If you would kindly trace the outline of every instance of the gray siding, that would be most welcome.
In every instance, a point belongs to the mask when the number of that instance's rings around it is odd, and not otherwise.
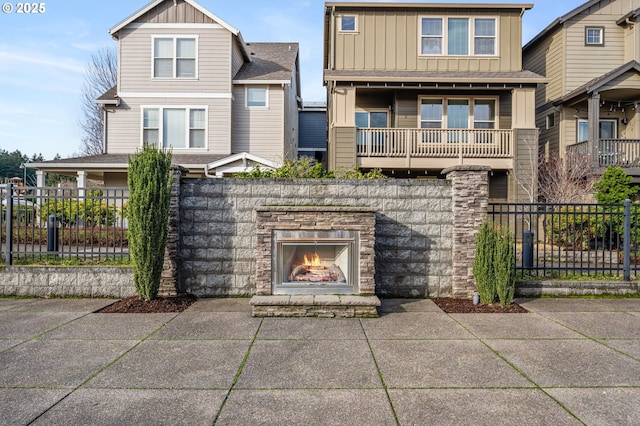
[[[326,128],[327,124],[326,117],[326,111],[304,111],[304,110],[299,113],[299,134],[298,138],[299,142],[299,148],[303,148],[326,149],[327,145],[327,137]]]
[[[273,161],[281,163],[285,160],[284,145],[284,91],[281,86],[273,85],[269,87],[268,102],[268,109],[250,109],[245,107],[245,85],[240,85],[234,86],[233,119],[232,126],[233,130],[232,153],[248,152]]]

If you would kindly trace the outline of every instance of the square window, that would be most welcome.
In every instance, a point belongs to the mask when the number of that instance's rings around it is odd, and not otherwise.
[[[356,17],[354,16],[347,16],[343,15],[342,17],[341,15],[341,25],[340,30],[346,32],[355,32],[356,30]]]
[[[258,107],[267,108],[268,104],[267,94],[268,92],[266,87],[247,87],[246,92],[246,107]]]
[[[604,27],[585,27],[585,45],[590,46],[604,46]]]
[[[166,37],[153,38],[153,67],[152,74],[154,78],[196,78],[197,40],[195,37],[182,38]]]

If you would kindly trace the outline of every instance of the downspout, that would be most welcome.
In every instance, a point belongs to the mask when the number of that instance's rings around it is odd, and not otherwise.
[[[103,130],[102,153],[105,154],[107,153],[107,125],[108,113],[107,109],[103,104],[102,108],[103,116]]]

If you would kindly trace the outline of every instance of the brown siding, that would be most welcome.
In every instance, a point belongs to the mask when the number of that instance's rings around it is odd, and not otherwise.
[[[357,15],[357,33],[335,32],[335,69],[395,70],[484,71],[518,71],[522,68],[521,51],[521,19],[518,13],[490,11],[464,10],[441,10],[436,13],[410,9],[389,10],[372,8],[351,10],[343,13]],[[475,17],[484,16],[497,18],[498,55],[491,57],[472,56],[466,57],[449,57],[445,56],[433,57],[419,56],[419,20],[421,16],[456,16]],[[338,11],[337,16],[344,12]]]

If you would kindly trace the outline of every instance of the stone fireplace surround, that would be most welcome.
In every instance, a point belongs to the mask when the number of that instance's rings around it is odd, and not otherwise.
[[[375,210],[354,207],[331,206],[264,206],[256,208],[256,230],[257,234],[256,255],[256,295],[251,301],[254,316],[377,316],[376,308],[380,303],[375,294]],[[357,268],[357,281],[353,288],[358,290],[351,295],[320,294],[317,290],[314,294],[298,295],[273,295],[274,241],[274,231],[356,231],[358,236],[358,244],[356,248]]]

